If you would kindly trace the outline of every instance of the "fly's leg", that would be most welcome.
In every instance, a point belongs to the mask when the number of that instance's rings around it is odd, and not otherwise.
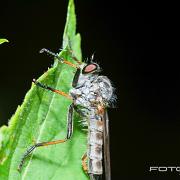
[[[69,44],[68,42],[69,46],[68,51],[75,62],[76,61],[80,66],[82,63],[82,62],[77,59],[76,56],[74,56],[72,48],[72,44],[70,40],[69,39]]]
[[[40,50],[40,53],[44,53],[45,52],[50,55],[51,55],[56,58],[62,63],[66,64],[77,69],[79,68],[79,66],[72,63],[58,56],[58,54],[54,53],[51,51],[45,48],[44,48]],[[79,62],[81,62],[77,60],[77,59],[75,60]],[[75,58],[74,56],[73,59]]]
[[[77,59],[76,56],[74,56],[73,52],[70,48],[69,52],[70,52],[73,59],[75,61],[80,65],[83,63]]]
[[[22,171],[21,170],[26,158],[38,147],[48,146],[51,145],[63,143],[67,141],[69,139],[70,139],[73,133],[73,117],[74,105],[73,103],[69,106],[69,110],[67,120],[67,134],[65,139],[52,141],[48,142],[42,142],[35,144],[29,148],[27,150],[23,156],[18,167],[18,171]]]
[[[72,67],[76,68],[76,72],[74,76],[72,85],[74,88],[77,84],[79,77],[79,76],[81,72],[81,70],[79,66],[80,65],[83,63],[79,61],[73,54],[72,50],[69,50],[69,53],[70,51],[72,57],[79,65],[74,64],[68,61],[63,59],[64,58],[59,57],[58,54],[56,54],[47,49],[44,48],[40,50],[40,54],[41,53],[47,52],[46,53],[51,55],[56,58],[62,63],[64,63]]]
[[[87,158],[87,153],[85,153],[82,157],[82,167],[85,173],[88,173]]]
[[[61,95],[71,100],[73,100],[71,96],[68,94],[64,92],[50,87],[43,84],[39,82],[34,79],[33,80],[33,81],[36,85],[40,87],[51,91]]]
[[[18,171],[22,171],[21,170],[26,158],[30,155],[33,151],[34,150],[38,147],[46,146],[56,144],[65,142],[67,139],[63,139],[65,140],[60,140],[48,142],[43,142],[35,144],[29,148],[27,150],[22,157],[20,163],[18,167]]]

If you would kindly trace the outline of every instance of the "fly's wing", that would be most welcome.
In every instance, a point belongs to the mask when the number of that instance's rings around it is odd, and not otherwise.
[[[107,180],[111,180],[111,173],[110,158],[110,147],[109,132],[109,121],[107,111],[105,110],[103,119],[104,123],[103,139],[104,146],[103,150],[104,148],[104,163],[105,175],[105,179]]]

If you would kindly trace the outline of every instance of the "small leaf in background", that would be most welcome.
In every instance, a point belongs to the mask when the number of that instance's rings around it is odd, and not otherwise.
[[[17,169],[23,155],[27,149],[36,142],[51,141],[66,138],[67,124],[66,125],[68,108],[71,103],[71,101],[62,96],[56,94],[36,86],[33,84],[31,88],[26,95],[22,105],[18,107],[15,113],[11,119],[8,126],[1,127],[0,132],[0,180],[84,180],[89,179],[82,169],[81,158],[86,151],[87,137],[86,132],[82,131],[81,127],[79,123],[80,118],[76,113],[74,117],[74,129],[72,138],[66,142],[61,144],[37,148],[26,160],[20,173]],[[80,35],[76,33],[76,20],[73,0],[69,0],[66,24],[63,39],[63,46],[64,50],[58,55],[74,63],[70,53],[66,49],[71,46],[73,52],[79,60],[81,60]],[[61,64],[55,60],[54,66],[41,76],[38,80],[44,84],[68,93],[72,87],[71,85],[75,69],[65,64]]]
[[[6,42],[10,42],[6,39],[0,39],[0,44],[2,44]]]

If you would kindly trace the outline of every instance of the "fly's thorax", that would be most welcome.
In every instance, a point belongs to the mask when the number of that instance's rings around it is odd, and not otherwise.
[[[90,101],[87,101],[86,98],[82,97],[84,96],[78,96],[80,97],[76,97],[74,100],[74,103],[75,105],[87,108],[87,109],[91,107],[91,105]]]
[[[80,74],[79,77],[77,84],[77,87],[82,87],[83,86],[90,87],[92,83],[98,76],[97,75],[89,74]]]
[[[97,95],[95,90],[99,89],[98,88],[98,87],[95,83],[94,85],[90,79],[87,79],[84,83],[84,85],[80,87],[72,88],[69,93],[70,93],[70,94],[73,98],[74,103],[77,105],[83,106],[87,108],[90,108],[92,106],[93,102],[95,102],[97,98]]]
[[[109,79],[105,76],[98,76],[98,74],[88,73],[86,74],[80,73],[78,81],[77,86],[73,88],[70,90],[70,94],[73,98],[74,105],[78,107],[78,111],[84,116],[88,117],[89,115],[89,119],[93,119],[97,114],[101,114],[98,107],[102,107],[102,109],[107,106],[108,106],[108,102],[109,102],[111,98],[113,93],[113,89]]]
[[[102,99],[103,104],[108,104],[109,100],[110,102],[113,96],[113,91],[114,91],[111,83],[109,79],[105,76],[98,76],[98,77],[95,81],[96,84],[97,82],[98,86],[98,90],[99,100]]]

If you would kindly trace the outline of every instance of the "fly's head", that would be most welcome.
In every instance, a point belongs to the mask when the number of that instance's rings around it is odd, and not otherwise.
[[[101,70],[100,66],[97,63],[91,62],[87,64],[85,63],[83,63],[80,67],[80,73],[78,77],[78,79],[76,79],[77,81],[76,87],[80,87],[84,86],[85,82],[87,87],[88,86],[89,86],[88,84],[92,82],[95,78],[96,79],[101,71]]]
[[[102,71],[100,67],[97,63],[94,62],[94,52],[89,60],[88,57],[86,61],[86,62],[82,68],[81,66],[82,72],[82,74],[85,75],[95,75],[96,74],[97,75]]]
[[[95,75],[96,73],[96,75],[100,73],[101,72],[101,68],[100,67],[97,63],[92,62],[90,63],[85,65],[82,70],[82,74],[85,75]]]

